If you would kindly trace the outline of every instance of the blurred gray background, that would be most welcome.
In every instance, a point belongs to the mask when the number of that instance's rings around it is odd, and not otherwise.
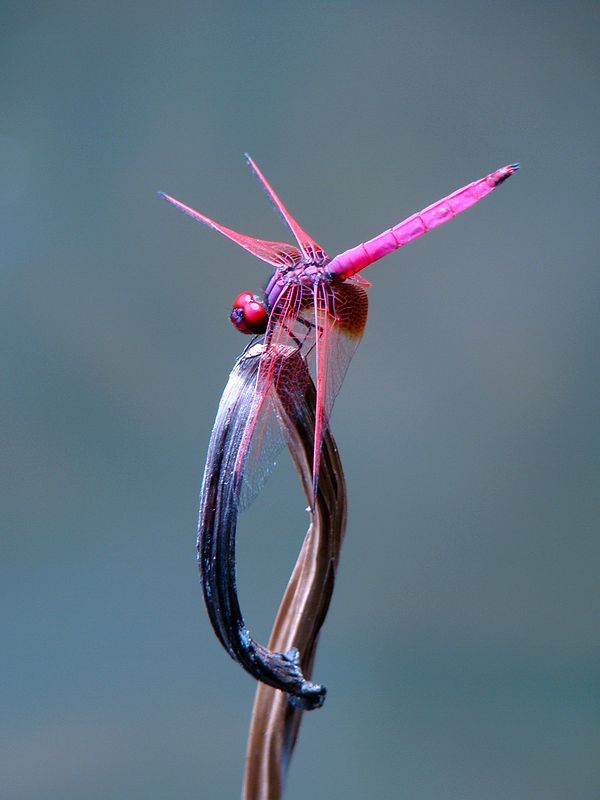
[[[156,199],[160,188],[236,229],[265,238],[290,238],[240,157],[248,149],[304,227],[333,255],[508,161],[521,160],[523,171],[474,209],[363,273],[373,282],[369,325],[336,404],[333,425],[347,472],[350,514],[341,568],[314,675],[330,688],[324,709],[306,716],[289,777],[287,798],[409,798],[413,800],[591,800],[600,796],[598,299],[599,209],[599,9],[596,3],[173,3],[4,3],[1,15],[1,117],[2,479],[1,792],[5,800],[218,800],[238,797],[254,684],[216,643],[202,604],[194,557],[197,498],[208,438],[222,388],[236,356],[247,342],[226,320],[234,294],[263,286],[268,267]],[[242,605],[253,633],[264,639],[306,527],[305,503],[290,465],[285,460],[240,526],[239,580]]]

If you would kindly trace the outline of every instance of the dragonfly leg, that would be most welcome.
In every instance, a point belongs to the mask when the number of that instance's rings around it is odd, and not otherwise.
[[[258,333],[257,335],[253,335],[248,345],[244,349],[239,357],[240,359],[244,357],[249,350],[256,344],[259,342],[263,335]]]
[[[322,333],[323,329],[322,325],[318,325],[311,321],[299,316],[297,321],[307,328],[307,332],[304,337],[303,342],[304,343],[308,337],[311,331],[315,329],[320,333]]]
[[[303,347],[311,333],[315,328],[320,334],[323,330],[322,326],[316,324],[300,316],[296,318],[298,322],[305,326],[306,330],[303,338],[301,339],[297,336],[293,332],[287,325],[283,324],[282,326],[297,345],[300,350]]]
[[[294,333],[289,327],[286,323],[281,323],[283,328],[288,334],[298,347],[300,350],[306,338],[301,341]]]

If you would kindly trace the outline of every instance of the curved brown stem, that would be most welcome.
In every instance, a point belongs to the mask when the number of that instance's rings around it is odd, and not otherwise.
[[[316,508],[311,514],[311,523],[279,608],[269,641],[269,649],[282,651],[295,647],[301,654],[300,664],[305,676],[311,674],[319,633],[329,607],[346,521],[346,490],[342,466],[334,439],[328,429],[324,438]],[[264,684],[257,686],[248,741],[242,800],[278,800],[282,795],[286,771],[295,745],[303,711],[290,705],[283,694]],[[315,387],[310,381],[301,415],[297,416],[289,430],[288,445],[300,476],[309,505],[312,497],[312,449],[315,408]]]

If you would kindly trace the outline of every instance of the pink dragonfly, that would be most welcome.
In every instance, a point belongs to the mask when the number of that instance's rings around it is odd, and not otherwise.
[[[297,245],[257,239],[231,230],[164,193],[158,193],[166,200],[195,219],[209,226],[275,268],[262,297],[245,291],[236,297],[230,319],[240,332],[264,336],[252,408],[240,442],[233,478],[238,485],[240,506],[245,506],[254,498],[273,464],[276,453],[283,443],[280,398],[283,393],[288,399],[306,388],[300,378],[291,389],[289,369],[285,373],[285,392],[279,392],[280,362],[275,355],[297,349],[307,361],[316,386],[317,395],[313,458],[313,499],[317,493],[321,445],[335,399],[366,324],[368,305],[366,289],[371,285],[357,274],[370,264],[449,220],[479,201],[507,179],[519,168],[519,163],[510,164],[452,193],[371,239],[341,253],[332,259],[294,220],[251,157],[246,155],[246,160],[293,234]]]

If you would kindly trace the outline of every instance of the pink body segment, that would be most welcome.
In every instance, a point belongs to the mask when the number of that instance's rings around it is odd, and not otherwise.
[[[483,178],[473,182],[411,216],[375,237],[343,252],[335,257],[325,268],[328,273],[343,279],[348,278],[377,260],[444,223],[475,204],[492,191],[519,168],[519,164],[511,164],[499,169]]]

